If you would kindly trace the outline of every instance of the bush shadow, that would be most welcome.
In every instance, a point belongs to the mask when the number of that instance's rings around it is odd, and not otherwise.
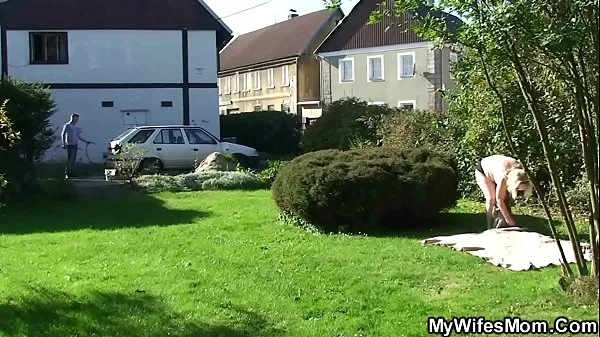
[[[23,234],[45,232],[57,232],[83,229],[104,230],[123,228],[138,228],[150,226],[165,226],[191,223],[198,219],[210,216],[210,212],[199,210],[181,210],[168,208],[163,201],[152,195],[138,193],[130,195],[108,198],[85,200],[64,201],[56,200],[32,200],[15,204],[8,207],[0,208],[0,234]]]
[[[7,298],[0,301],[0,334],[11,336],[34,336],[57,337],[72,336],[87,337],[96,336],[162,337],[166,336],[183,337],[203,337],[280,336],[281,331],[273,327],[266,318],[256,313],[229,307],[231,316],[238,318],[226,325],[212,325],[192,320],[186,315],[171,308],[163,298],[144,293],[94,292],[77,297],[61,291],[37,287],[27,289],[28,297],[15,299]]]

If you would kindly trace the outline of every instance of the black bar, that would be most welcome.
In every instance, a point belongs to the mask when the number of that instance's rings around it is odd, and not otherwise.
[[[52,89],[143,89],[166,88],[184,88],[187,86],[182,83],[43,83],[44,85],[49,87]],[[187,88],[217,88],[217,83],[188,83]]]
[[[183,125],[190,125],[190,102],[189,93],[190,89],[189,78],[189,73],[188,71],[189,67],[188,60],[189,62],[188,39],[188,33],[187,29],[182,29],[182,58],[183,80]]]
[[[3,24],[0,28],[0,34],[1,56],[2,78],[6,77],[8,74],[8,59],[7,55],[8,51],[7,44],[7,33],[6,29],[4,25]]]

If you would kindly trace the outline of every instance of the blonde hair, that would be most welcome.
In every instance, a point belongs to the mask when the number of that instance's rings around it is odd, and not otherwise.
[[[527,186],[523,189],[524,193],[524,196],[527,200],[531,196],[533,187],[524,169],[520,168],[515,168],[509,171],[508,170],[506,177],[506,181],[507,189],[513,199],[513,200],[517,198],[517,194],[519,189],[519,184],[523,183]]]

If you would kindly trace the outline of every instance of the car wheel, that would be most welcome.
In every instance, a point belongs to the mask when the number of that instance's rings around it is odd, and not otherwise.
[[[151,174],[156,174],[161,172],[163,167],[162,163],[159,159],[155,158],[146,158],[141,161],[141,162],[138,168],[138,173],[142,175]]]

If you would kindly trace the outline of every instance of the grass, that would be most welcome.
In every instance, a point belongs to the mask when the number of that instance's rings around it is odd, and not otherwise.
[[[567,316],[573,319],[598,319],[598,306],[581,306],[563,293],[558,286],[559,268],[548,268],[536,271],[514,272],[498,268],[478,258],[446,248],[420,245],[419,240],[428,236],[482,228],[486,219],[479,212],[480,204],[462,201],[446,218],[447,224],[443,229],[418,231],[404,237],[376,237],[312,234],[278,221],[276,208],[267,191],[232,192],[206,192],[166,193],[72,203],[32,203],[0,211],[0,336],[81,336],[181,337],[224,336],[425,336],[428,316],[484,316],[490,320],[516,315],[524,319],[552,320],[558,316]],[[521,216],[518,220],[529,226],[539,226],[542,221],[532,216]]]

